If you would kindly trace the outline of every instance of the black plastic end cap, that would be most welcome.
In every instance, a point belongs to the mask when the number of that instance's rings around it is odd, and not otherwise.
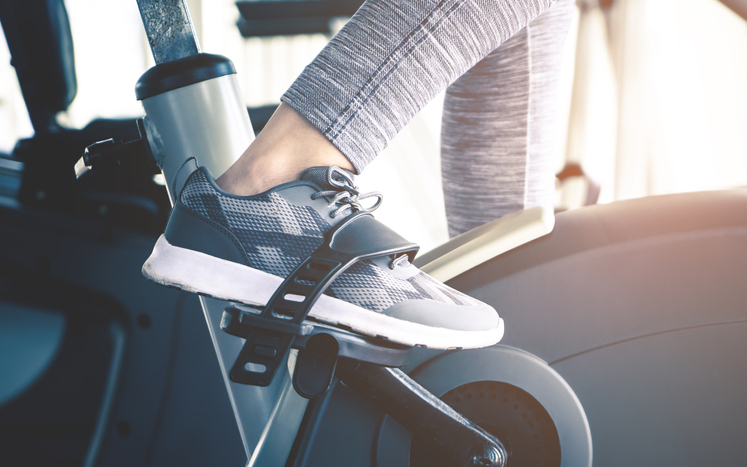
[[[146,71],[140,78],[136,84],[135,90],[137,99],[142,100],[172,90],[218,77],[236,73],[236,69],[230,59],[219,55],[201,53],[170,62],[159,64]]]
[[[338,361],[339,343],[331,334],[320,333],[312,336],[307,342],[305,347],[299,351],[293,378],[293,385],[297,393],[304,398],[311,399],[321,396],[330,388]]]

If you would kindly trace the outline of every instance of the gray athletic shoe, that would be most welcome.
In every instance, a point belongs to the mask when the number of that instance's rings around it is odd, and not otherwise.
[[[346,216],[363,209],[359,201],[366,197],[353,189],[353,174],[335,167],[316,167],[304,172],[301,180],[280,185],[266,192],[252,196],[235,196],[220,189],[207,169],[199,168],[190,175],[176,202],[166,229],[143,267],[144,276],[157,283],[216,298],[257,306],[265,305],[291,271],[322,244],[326,233]],[[383,257],[356,263],[337,277],[314,305],[307,317],[332,325],[346,327],[361,334],[383,337],[398,343],[436,348],[475,348],[491,345],[499,341],[503,333],[503,322],[494,309],[433,279],[409,263],[405,255],[399,258]]]

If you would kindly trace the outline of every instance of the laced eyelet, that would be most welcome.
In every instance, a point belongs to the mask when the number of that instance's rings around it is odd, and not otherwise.
[[[389,268],[392,270],[396,269],[395,268],[409,264],[409,259],[406,253],[398,257],[395,255],[393,255],[392,259],[389,264]]]
[[[349,210],[351,213],[360,212],[371,212],[378,208],[383,200],[383,195],[378,192],[374,192],[362,194],[352,184],[352,180],[347,177],[343,177],[343,181],[334,180],[328,173],[328,182],[331,186],[341,188],[317,192],[311,195],[312,200],[323,198],[328,201],[327,208],[332,210],[329,215],[332,220],[340,214]],[[376,197],[376,201],[372,206],[363,208],[360,200]]]

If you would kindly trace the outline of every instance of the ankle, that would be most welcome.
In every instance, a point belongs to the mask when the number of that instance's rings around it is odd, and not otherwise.
[[[299,179],[303,170],[294,169],[292,164],[283,161],[284,157],[259,157],[239,159],[230,169],[216,180],[217,184],[225,191],[240,196],[246,196],[258,194],[268,190],[278,185]]]
[[[244,196],[258,194],[281,184],[299,179],[302,172],[310,167],[335,165],[354,173],[355,169],[345,156],[315,127],[288,105],[282,103],[266,126],[240,158],[216,181],[223,190],[233,194]]]

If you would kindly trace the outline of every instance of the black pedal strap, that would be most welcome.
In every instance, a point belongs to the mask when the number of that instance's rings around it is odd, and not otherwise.
[[[323,244],[294,269],[275,292],[256,321],[278,321],[300,326],[317,300],[340,274],[358,261],[380,257],[407,254],[412,262],[419,248],[416,244],[409,242],[365,212],[359,212],[351,215],[329,231]],[[283,363],[295,337],[294,333],[279,332],[277,326],[253,327],[229,374],[232,381],[244,384],[267,386],[271,383],[278,367]]]

